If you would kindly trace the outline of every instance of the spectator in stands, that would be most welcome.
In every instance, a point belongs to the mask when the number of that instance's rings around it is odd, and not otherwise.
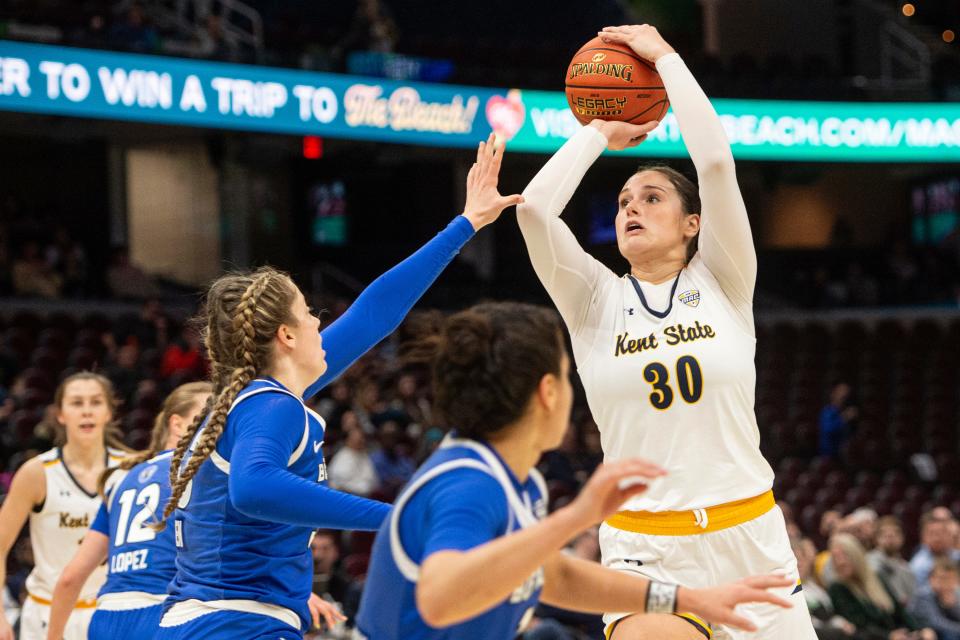
[[[227,37],[223,28],[223,20],[222,16],[212,12],[196,19],[198,24],[202,24],[203,28],[195,29],[190,40],[167,40],[162,44],[165,52],[172,55],[205,58],[229,61],[240,61],[240,50],[235,41]]]
[[[869,566],[864,549],[852,534],[838,533],[831,538],[829,546],[837,580],[829,587],[828,592],[835,608],[836,613],[852,623],[861,637],[888,640],[936,640],[936,635],[931,629],[922,627],[891,594],[881,579]]]
[[[819,640],[839,640],[855,633],[855,627],[848,621],[836,614],[830,597],[826,590],[816,582],[813,576],[813,565],[817,552],[815,545],[809,538],[791,537],[791,546],[797,559],[798,571],[802,586],[802,592],[809,610]]]
[[[923,514],[920,521],[921,531],[921,545],[910,561],[910,567],[915,577],[917,586],[926,585],[931,570],[937,559],[943,558],[956,562],[960,562],[960,549],[956,549],[956,543],[954,529],[955,522],[952,517],[944,517],[943,513],[936,510]]]
[[[340,433],[346,433],[341,423],[342,416],[351,409],[350,385],[342,378],[330,385],[326,391],[325,396],[316,398],[314,409],[324,418],[328,431],[334,431]]]
[[[917,583],[909,564],[902,558],[901,553],[904,542],[904,537],[901,523],[895,516],[885,516],[877,522],[876,548],[868,553],[868,559],[871,566],[883,580],[894,596],[902,605],[907,606],[912,600]]]
[[[954,542],[954,547],[960,550],[960,524],[949,508],[942,506],[932,508],[931,513],[934,518],[941,519],[947,521],[951,538]]]
[[[814,573],[819,583],[824,587],[828,587],[835,581],[835,575],[829,549],[824,549],[815,556],[814,563]],[[819,529],[821,539],[828,541],[837,531],[843,519],[841,512],[833,509],[826,511],[822,514]]]
[[[934,563],[939,558],[945,558],[954,562],[960,562],[960,551],[956,547],[956,521],[951,513],[945,509],[937,508],[924,514],[920,519],[920,547],[910,560],[910,568],[919,585],[926,584]]]
[[[205,28],[202,32],[200,53],[202,57],[228,61],[237,61],[239,57],[239,50],[234,41],[226,37],[223,29],[222,16],[210,12],[205,19]]]
[[[119,319],[115,325],[114,336],[116,341],[122,343],[135,342],[144,350],[154,348],[163,349],[168,341],[168,333],[170,322],[159,300],[151,298],[144,301],[137,316],[126,316]]]
[[[206,372],[206,363],[201,350],[201,339],[197,330],[190,326],[186,326],[182,330],[178,339],[169,345],[162,355],[160,374],[164,379],[178,374],[184,380],[202,379]]]
[[[125,299],[140,299],[155,298],[160,295],[160,289],[150,276],[138,267],[131,263],[126,248],[119,248],[114,253],[113,260],[107,271],[107,280],[109,288],[113,296]]]
[[[143,6],[137,2],[133,2],[129,6],[123,20],[110,28],[108,35],[108,41],[111,46],[130,51],[145,53],[155,52],[158,48],[159,38],[155,29],[148,24]]]
[[[399,33],[396,25],[388,10],[380,0],[360,0],[350,28],[340,45],[344,52],[359,50],[388,53],[393,51],[399,38]]]
[[[342,570],[340,564],[340,557],[339,532],[325,529],[317,531],[311,543],[311,549],[314,567],[312,592],[326,599],[342,605],[348,598],[348,593],[351,588],[351,581]]]
[[[139,366],[140,349],[134,341],[118,347],[113,361],[105,369],[104,374],[112,381],[117,394],[121,401],[121,405],[130,406],[133,394],[141,380],[145,377],[145,373]]]
[[[74,241],[64,225],[58,225],[54,233],[53,241],[45,247],[45,261],[63,280],[63,292],[68,296],[83,296],[86,292],[88,272],[86,252],[82,245]]]
[[[392,497],[407,482],[416,470],[416,465],[409,453],[409,447],[404,441],[398,424],[392,420],[388,420],[380,426],[379,437],[380,448],[371,455],[373,464],[381,483],[381,488]]]
[[[876,511],[868,507],[861,507],[856,509],[851,513],[840,521],[837,526],[837,531],[848,533],[852,534],[866,550],[871,550],[875,544],[877,529],[877,521],[878,517]]]
[[[34,296],[45,298],[60,298],[62,279],[44,260],[40,253],[40,249],[36,242],[31,241],[24,244],[18,258],[14,262],[12,268],[12,282],[14,290],[17,295]]]
[[[416,424],[425,429],[432,424],[432,413],[429,401],[421,394],[417,384],[417,379],[412,373],[405,373],[398,377],[395,391],[396,397],[390,404],[390,408],[401,411],[408,417],[409,421]]]
[[[915,616],[936,631],[939,640],[960,640],[960,574],[956,562],[941,558],[936,561],[929,577],[929,584],[918,590],[912,609]]]
[[[329,483],[331,487],[358,495],[369,496],[379,488],[380,482],[368,449],[365,433],[359,426],[355,426],[345,431],[345,443],[333,457],[328,465]]]
[[[820,416],[819,455],[837,458],[842,445],[852,433],[852,423],[858,416],[858,410],[851,402],[852,390],[849,384],[841,381],[832,387],[828,404],[822,410]]]
[[[376,430],[374,423],[374,416],[382,412],[385,407],[381,400],[379,387],[373,379],[364,377],[357,382],[354,392],[354,399],[352,407],[352,411],[367,435],[373,434]]]

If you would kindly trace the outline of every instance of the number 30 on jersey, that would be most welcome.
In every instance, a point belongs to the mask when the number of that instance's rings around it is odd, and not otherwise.
[[[703,387],[703,381],[702,372],[698,361],[692,356],[687,355],[679,358],[676,363],[676,387],[681,398],[688,404],[696,403],[702,395]],[[669,378],[669,371],[664,364],[657,362],[651,362],[644,369],[643,374],[644,378],[652,387],[652,391],[649,396],[651,404],[658,410],[667,410],[673,403],[675,394]]]

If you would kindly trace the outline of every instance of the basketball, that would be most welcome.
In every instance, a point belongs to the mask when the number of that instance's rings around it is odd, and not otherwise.
[[[585,125],[594,119],[629,122],[639,124],[662,119],[669,108],[669,101],[661,78],[653,64],[637,56],[629,47],[619,44],[603,42],[599,36],[588,41],[573,57],[566,73],[566,95],[568,103],[578,121]]]

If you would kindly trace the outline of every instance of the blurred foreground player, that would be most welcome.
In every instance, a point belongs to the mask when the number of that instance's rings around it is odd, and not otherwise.
[[[566,609],[594,613],[610,609],[667,613],[684,609],[737,628],[754,628],[751,622],[732,610],[738,604],[756,600],[774,606],[789,606],[765,587],[784,587],[790,580],[781,576],[748,578],[740,583],[702,589],[688,589],[629,575],[562,553],[563,547],[578,534],[614,512],[624,501],[645,491],[649,482],[664,474],[660,467],[634,457],[599,467],[575,501],[547,517],[545,482],[534,467],[543,452],[559,446],[569,422],[574,392],[569,379],[570,363],[559,318],[546,308],[512,303],[482,304],[450,317],[438,333],[415,342],[410,358],[432,364],[436,407],[454,430],[403,490],[391,514],[378,533],[357,621],[360,636],[372,640],[510,640],[524,629],[539,601]]]

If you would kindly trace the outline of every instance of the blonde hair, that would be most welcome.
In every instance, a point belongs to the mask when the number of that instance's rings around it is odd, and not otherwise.
[[[164,449],[170,430],[170,418],[175,415],[183,417],[189,414],[196,405],[199,396],[211,394],[213,390],[212,383],[202,381],[187,383],[179,386],[168,395],[154,421],[154,425],[151,431],[151,439],[147,449],[125,457],[118,466],[104,470],[98,481],[98,492],[102,494],[107,480],[114,470],[120,469],[127,470],[154,457]]]
[[[859,598],[868,600],[883,611],[890,612],[894,611],[894,602],[878,576],[868,564],[865,550],[858,540],[852,534],[844,533],[836,533],[830,539],[830,546],[837,545],[847,555],[854,569],[854,576],[850,579],[840,579],[838,576],[837,581],[846,586]]]
[[[165,508],[160,525],[172,514],[187,486],[203,462],[210,456],[225,426],[228,412],[240,391],[269,366],[273,352],[273,339],[282,324],[295,324],[291,311],[297,289],[288,275],[269,267],[263,267],[253,272],[226,274],[212,283],[207,294],[203,314],[204,322],[203,337],[211,367],[212,392],[207,404],[180,438],[172,456],[170,470],[171,496]],[[191,457],[181,472],[180,467],[185,454],[204,423],[202,434],[196,441]]]
[[[116,415],[119,403],[113,384],[108,378],[100,374],[89,371],[80,371],[69,376],[60,383],[55,392],[54,399],[54,404],[60,411],[68,387],[72,382],[89,380],[97,383],[105,395],[111,418],[104,429],[104,444],[109,447],[129,452],[130,448],[123,442],[122,432],[116,419]],[[65,426],[57,420],[53,420],[54,444],[59,447],[65,445],[67,440]]]

